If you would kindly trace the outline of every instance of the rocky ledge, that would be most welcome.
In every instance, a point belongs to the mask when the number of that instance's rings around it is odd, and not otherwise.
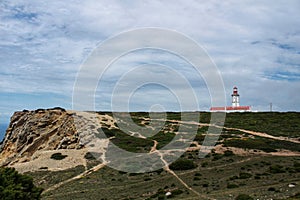
[[[4,166],[27,161],[30,160],[33,154],[42,149],[47,151],[65,149],[81,149],[82,147],[79,142],[79,138],[74,123],[73,113],[61,108],[57,107],[50,109],[40,109],[33,111],[26,110],[15,112],[12,117],[4,139],[0,147],[0,166]]]

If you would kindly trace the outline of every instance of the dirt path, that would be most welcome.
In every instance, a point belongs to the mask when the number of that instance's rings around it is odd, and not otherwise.
[[[93,172],[95,172],[106,166],[106,163],[102,163],[98,165],[93,167],[93,168],[87,170],[80,174],[76,176],[59,183],[54,185],[43,191],[43,194],[56,189],[63,185],[75,180],[79,179],[88,175],[92,173]]]
[[[177,174],[166,165],[166,167],[164,169],[171,174],[183,185],[189,190],[191,191],[198,196],[203,199],[203,198],[207,199],[209,197],[200,194],[200,193],[195,190],[189,186],[179,177],[178,176]]]
[[[266,133],[258,132],[242,129],[236,128],[232,128],[224,127],[224,129],[229,130],[236,130],[249,134],[256,136],[268,138],[276,140],[287,141],[295,143],[300,143],[297,139],[293,138],[283,137],[280,136],[280,137],[270,135]]]
[[[152,140],[154,141],[154,145],[151,149],[150,153],[157,153],[160,157],[161,160],[164,164],[165,165],[164,170],[165,170],[172,175],[185,187],[201,198],[206,198],[206,199],[209,197],[202,195],[195,190],[189,186],[179,177],[178,176],[174,171],[170,169],[168,164],[163,157],[163,155],[160,151],[156,149],[158,142],[156,140]]]
[[[209,170],[213,169],[222,168],[233,165],[238,164],[240,164],[251,160],[252,159],[254,158],[245,158],[247,159],[243,159],[236,162],[225,164],[216,166],[208,167],[207,167],[203,170]],[[199,167],[197,168],[195,168],[195,169],[180,173],[179,174],[179,175],[183,175],[194,172],[199,171]]]
[[[300,141],[297,140],[297,138],[291,138],[279,136],[280,137],[276,136],[270,135],[266,133],[260,132],[256,132],[254,131],[237,128],[224,127],[212,124],[204,123],[195,122],[191,122],[175,120],[167,120],[165,121],[171,122],[175,122],[183,124],[187,124],[203,126],[208,127],[210,126],[218,128],[222,128],[226,130],[235,130],[243,132],[252,135],[267,138],[276,140],[287,141],[295,143],[299,143],[300,145]]]
[[[153,140],[154,144],[150,151],[150,153],[152,153],[156,151],[157,151],[157,146],[158,142],[155,140]]]

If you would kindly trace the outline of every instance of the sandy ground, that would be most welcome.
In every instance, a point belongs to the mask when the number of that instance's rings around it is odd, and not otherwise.
[[[44,170],[57,171],[63,170],[75,167],[79,165],[87,166],[86,165],[86,160],[83,156],[87,153],[86,149],[82,149],[78,150],[74,149],[60,149],[62,150],[44,151],[39,151],[34,154],[33,154],[32,158],[33,159],[28,162],[20,163],[16,163],[9,167],[14,167],[18,171],[22,173],[30,171],[38,171],[43,169],[44,167]],[[68,156],[61,160],[55,160],[50,158],[53,153],[62,153],[60,154]]]
[[[234,154],[239,155],[245,156],[252,155],[265,155],[282,156],[300,156],[300,152],[296,152],[285,150],[277,150],[277,152],[272,152],[268,153],[260,150],[252,150],[254,149],[246,150],[241,148],[229,147],[224,147],[221,145],[216,145],[215,148],[214,147],[216,153],[218,153],[222,154],[227,150],[229,150],[233,152]]]

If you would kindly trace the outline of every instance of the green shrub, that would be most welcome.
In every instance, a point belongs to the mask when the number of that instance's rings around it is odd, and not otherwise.
[[[221,154],[213,153],[213,157],[212,161],[215,161],[220,159],[224,156]]]
[[[294,162],[294,167],[300,168],[300,162]]]
[[[250,196],[246,194],[240,194],[234,199],[237,200],[252,200],[254,199]]]
[[[208,162],[203,162],[201,165],[201,167],[207,167],[208,166]]]
[[[209,185],[208,183],[205,183],[201,186],[206,187],[210,186]]]
[[[101,128],[105,135],[109,138],[115,136],[115,132],[119,129],[109,129],[105,127],[103,127]],[[99,132],[102,130],[98,130]]]
[[[239,177],[235,175],[235,176],[230,177],[229,180],[234,180],[239,178]]]
[[[198,133],[195,137],[194,141],[196,141],[200,143],[202,143],[204,141],[205,137],[205,135],[201,134]]]
[[[294,162],[294,168],[296,172],[300,172],[300,162]]]
[[[140,174],[138,173],[129,173],[129,176],[138,176]]]
[[[165,200],[165,196],[162,194],[158,196],[158,200]]]
[[[155,171],[159,176],[163,171],[164,171],[162,168]]]
[[[40,167],[39,169],[43,170],[47,170],[49,168],[47,167]]]
[[[181,158],[180,158],[174,162],[169,166],[171,170],[187,170],[196,168],[198,166],[192,161],[187,159]]]
[[[62,153],[55,153],[53,154],[52,154],[50,158],[56,160],[61,160],[67,157],[67,155],[62,155]]]
[[[224,156],[233,156],[234,155],[233,151],[229,150],[227,150],[224,152]]]
[[[183,190],[179,189],[174,190],[172,192],[172,196],[175,195],[173,196],[178,195],[183,193]]]
[[[236,188],[240,187],[236,184],[227,184],[227,188],[229,189]]]
[[[189,146],[192,147],[197,147],[197,145],[193,143]]]
[[[273,187],[268,188],[268,191],[275,191],[277,190]]]
[[[91,152],[87,152],[84,157],[85,159],[90,160],[95,160],[96,159]]]
[[[260,175],[255,175],[254,179],[261,179]]]
[[[291,200],[298,199],[300,199],[300,192],[298,193],[297,193],[293,196],[288,199],[292,198],[291,199]]]
[[[270,162],[262,161],[261,162],[261,163],[263,166],[266,165],[268,166],[272,164]]]
[[[149,138],[152,142],[152,140],[156,140],[158,142],[157,149],[161,149],[162,148],[171,142],[175,136],[175,133],[171,132],[164,133],[166,132],[163,131],[161,131],[159,132],[153,136]],[[175,144],[174,142],[173,145]]]
[[[196,175],[194,176],[202,176],[202,174],[198,172],[194,174]]]
[[[28,200],[33,200],[40,199],[40,194],[41,196],[42,189],[37,187],[33,184],[33,182],[32,178],[26,175],[19,174],[14,168],[2,168],[1,166],[0,171],[0,199],[3,200],[13,200],[17,199]]]
[[[269,167],[270,172],[273,173],[284,173],[285,171],[283,168],[283,166],[277,165],[273,165]]]
[[[127,151],[134,152],[149,152],[152,146],[153,146],[153,142],[152,139],[146,138],[148,139],[139,138],[132,136],[131,136],[126,133],[125,133],[119,129],[107,129],[105,133],[105,134],[110,136],[114,135],[115,137],[110,141],[113,143],[117,146]]]
[[[148,177],[147,177],[143,179],[145,180],[143,181],[150,181],[152,179]]]
[[[251,175],[253,174],[243,172],[242,171],[239,175],[239,179],[247,179],[253,176]]]

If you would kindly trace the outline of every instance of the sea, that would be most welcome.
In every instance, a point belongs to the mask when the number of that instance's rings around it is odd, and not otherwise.
[[[0,124],[0,142],[4,139],[5,133],[8,126],[8,124]]]

